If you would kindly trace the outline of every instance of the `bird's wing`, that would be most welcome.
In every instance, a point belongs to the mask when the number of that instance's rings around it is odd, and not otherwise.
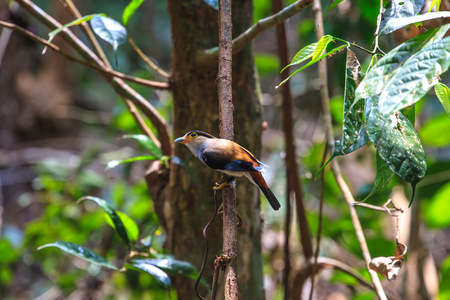
[[[260,171],[259,162],[250,152],[236,143],[228,140],[220,139],[216,139],[206,145],[200,152],[199,157],[205,164],[214,169],[234,171]]]

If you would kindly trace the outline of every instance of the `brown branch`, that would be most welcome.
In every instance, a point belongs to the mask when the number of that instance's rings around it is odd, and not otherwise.
[[[304,255],[307,261],[313,256],[313,249],[310,231],[307,221],[305,207],[303,199],[303,192],[296,159],[296,145],[294,133],[294,123],[292,114],[293,110],[292,97],[290,90],[290,83],[288,83],[281,88],[283,115],[283,129],[285,137],[286,156],[285,158],[287,185],[286,203],[287,207],[286,211],[285,232],[285,268],[283,281],[284,283],[284,299],[289,299],[290,265],[289,249],[288,249],[290,233],[291,213],[291,209],[290,196],[293,195],[295,201],[300,232],[300,237]],[[276,33],[278,53],[280,65],[284,66],[289,64],[289,56],[285,25],[282,21],[276,28]],[[278,15],[282,8],[282,0],[272,0],[272,8],[274,15]],[[281,81],[288,77],[288,71],[280,74]]]
[[[348,205],[349,211],[357,238],[366,264],[366,267],[370,275],[379,299],[387,299],[380,281],[376,272],[370,269],[369,266],[371,259],[370,253],[365,238],[364,233],[353,203],[355,202],[352,194],[348,186],[342,176],[338,162],[334,159],[331,163],[331,167],[336,181]],[[327,142],[330,148],[334,146],[334,139],[329,102],[327,75],[327,69],[326,60],[322,60],[318,62],[320,83],[320,91],[324,122],[326,127]],[[322,14],[322,10],[320,0],[315,0],[313,10],[315,11],[316,39],[320,40],[324,34]]]
[[[108,73],[106,64],[100,59],[76,36],[67,28],[58,34],[67,42],[81,55],[90,63],[105,69],[105,72],[101,72],[114,88],[122,97],[130,99],[150,120],[153,124],[158,132],[158,135],[161,142],[161,150],[164,155],[172,155],[172,145],[166,122],[152,105],[138,93],[129,86],[120,78],[104,73]],[[39,7],[29,0],[17,0],[20,6],[38,19],[38,20],[51,29],[55,29],[61,27],[62,25],[52,17],[46,13]]]
[[[233,40],[232,45],[232,53],[236,54],[245,46],[258,36],[263,31],[269,29],[281,23],[304,9],[313,3],[313,0],[298,0],[275,14],[269,17],[260,20]],[[199,51],[196,55],[196,64],[200,66],[207,65],[211,65],[216,62],[219,54],[219,47],[215,47],[213,48]]]
[[[219,27],[219,66],[217,78],[218,86],[219,109],[220,123],[220,137],[225,139],[234,140],[233,110],[234,110],[232,99],[232,25],[231,0],[219,0],[219,17],[218,21]],[[237,255],[237,227],[238,221],[236,207],[236,186],[234,183],[232,186],[223,190],[223,255],[226,255],[230,260],[226,267],[224,277],[225,281],[224,286],[225,300],[238,300]]]

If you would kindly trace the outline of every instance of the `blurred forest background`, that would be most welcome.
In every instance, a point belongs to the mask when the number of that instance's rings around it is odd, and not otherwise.
[[[166,235],[148,191],[144,177],[150,162],[136,161],[105,169],[109,162],[148,154],[138,141],[122,136],[142,133],[123,101],[98,73],[49,50],[42,56],[43,46],[17,33],[0,28],[0,299],[168,299],[167,291],[154,277],[138,272],[114,272],[76,258],[54,248],[36,249],[40,246],[61,240],[85,246],[120,266],[128,252],[120,238],[105,221],[104,212],[91,202],[76,203],[79,198],[89,195],[102,198],[137,222],[143,245],[150,238],[153,252],[170,254],[165,247]],[[399,218],[399,241],[408,245],[407,259],[396,281],[381,280],[389,298],[400,299],[450,299],[450,217],[448,202],[450,198],[450,123],[433,91],[416,105],[416,128],[426,151],[428,167],[426,177],[418,184],[414,204],[408,209],[411,186],[395,176],[386,188],[371,197],[367,203],[382,205],[390,198],[405,211]],[[275,32],[274,27],[261,33],[253,42],[263,120],[255,126],[263,133],[251,137],[262,144],[260,159],[271,167],[265,174],[268,183],[282,204],[281,211],[273,211],[261,196],[263,281],[266,299],[283,299],[284,245],[286,194],[281,99],[279,90],[274,87],[280,83],[279,71],[284,67],[279,62]],[[326,132],[322,115],[317,67],[313,66],[290,79],[293,102],[294,131],[308,221],[313,236],[317,234],[320,191],[320,181],[314,179],[321,165],[326,142]],[[346,204],[331,172],[326,167],[324,179],[324,210],[320,256],[337,259],[350,266],[366,280],[370,281]],[[144,52],[164,70],[171,70],[171,28],[166,1],[146,0],[128,23],[128,33]],[[374,40],[379,0],[346,0],[323,16],[325,33],[370,47]],[[371,144],[337,160],[356,200],[363,200],[371,191],[376,173],[375,150]],[[361,207],[357,209],[372,257],[394,255],[397,220],[386,213]],[[377,295],[351,276],[331,268],[321,271],[316,282],[315,299],[374,299]],[[345,65],[345,50],[327,59],[331,114],[336,138],[341,135]],[[300,49],[316,40],[313,10],[309,7],[286,21],[290,59]],[[161,80],[161,76],[143,62],[129,44],[125,43],[116,52],[120,72],[138,77]],[[16,23],[46,39],[49,30],[11,1],[0,1],[0,19]],[[130,84],[152,104],[166,121],[173,138],[174,106],[171,92]],[[103,13],[119,21],[128,0],[78,0],[74,2],[82,14]],[[293,217],[289,249],[292,272],[301,269],[303,264],[296,217]],[[60,1],[34,1],[63,24],[74,20]],[[416,28],[411,27],[380,38],[381,48],[387,52],[408,38]],[[271,0],[258,0],[253,3],[253,22],[273,14]],[[114,50],[106,43],[99,41],[111,64],[115,66]],[[365,70],[370,62],[370,55],[354,49]],[[194,242],[202,247],[203,239],[199,231]],[[202,255],[199,251],[197,261],[192,263],[199,270]],[[447,1],[442,1],[441,10],[450,9]],[[72,27],[75,34],[82,36],[79,27]],[[246,140],[246,132],[240,132],[239,139]],[[214,173],[211,183],[219,179],[219,173]],[[448,84],[450,79],[444,75],[442,82]],[[188,154],[182,160],[195,160]],[[323,1],[324,11],[331,4]],[[207,129],[186,127],[183,133],[193,129]],[[63,49],[68,46],[56,39]],[[196,6],[208,5],[198,0]],[[173,291],[170,299],[178,299]],[[213,186],[208,182],[207,191]]]

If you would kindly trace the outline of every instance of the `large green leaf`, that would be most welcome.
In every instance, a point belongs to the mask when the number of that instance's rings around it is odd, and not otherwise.
[[[424,177],[427,168],[425,158],[425,153],[419,138],[411,122],[400,112],[396,112],[390,115],[381,114],[379,110],[377,98],[366,98],[365,113],[368,136],[376,148],[380,156],[386,163],[393,172],[411,184],[414,190],[416,184]]]
[[[441,83],[437,83],[435,86],[435,91],[436,95],[441,103],[449,119],[450,117],[450,90],[446,85]]]
[[[96,197],[88,196],[86,196],[81,198],[77,201],[90,200],[95,202],[103,209],[107,215],[111,220],[113,225],[112,227],[113,227],[120,237],[129,247],[130,245],[130,241],[128,233],[126,228],[120,217],[117,213],[114,207],[104,200],[100,198]]]
[[[361,79],[360,72],[361,67],[353,51],[347,48],[346,72],[345,77],[344,107],[343,110],[343,125],[342,138],[336,141],[335,144],[334,150],[330,158],[319,171],[319,172],[335,157],[351,153],[366,144],[370,140],[366,132],[366,127],[363,121],[364,102],[360,101],[354,104],[355,98],[355,90]]]
[[[125,266],[126,268],[138,270],[143,271],[149,274],[155,278],[160,284],[167,288],[171,288],[171,281],[169,275],[159,268],[154,265],[149,263],[144,260],[133,260],[130,264],[126,264]]]
[[[93,30],[99,37],[107,42],[112,45],[115,52],[118,46],[122,44],[126,41],[127,34],[127,30],[118,22],[111,18],[105,16],[97,15],[90,20],[90,23]]]
[[[450,36],[427,46],[409,57],[408,59],[385,86],[384,90],[380,95],[379,105],[381,113],[389,114],[397,110],[404,108],[413,104],[422,98],[439,80],[439,75],[446,71],[450,65]]]
[[[134,14],[135,12],[139,7],[145,0],[131,0],[129,4],[126,7],[122,14],[122,22],[124,26],[128,26],[127,25],[130,19]]]
[[[101,256],[84,247],[69,242],[61,241],[56,241],[58,242],[43,245],[38,248],[38,250],[48,247],[57,247],[66,252],[73,255],[95,264],[112,269],[118,270],[118,268]]]
[[[424,5],[425,0],[390,0],[386,6],[383,12],[383,17],[380,26],[379,34],[381,35],[390,33],[407,25],[411,23],[402,24],[401,21],[406,18],[416,16],[421,10]]]
[[[430,20],[434,19],[445,18],[449,18],[450,16],[450,12],[431,12],[433,13],[428,13],[420,15],[401,18],[402,19],[391,19],[387,22],[386,23],[386,28],[385,26],[381,32],[380,30],[380,35],[387,34],[404,27],[407,25],[411,24]]]
[[[448,48],[450,43],[448,39],[440,40],[450,27],[450,25],[445,25],[438,29],[432,30],[411,39],[402,44],[388,53],[372,67],[356,90],[356,101],[373,96],[380,95],[379,103],[381,112],[387,115],[396,110],[399,110],[416,102],[437,82],[437,76],[447,69],[450,62],[445,61],[449,54]]]

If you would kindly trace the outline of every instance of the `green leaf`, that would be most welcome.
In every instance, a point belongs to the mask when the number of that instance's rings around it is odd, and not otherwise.
[[[164,272],[164,271],[150,263],[146,262],[146,260],[133,260],[130,264],[126,264],[125,267],[128,268],[143,271],[149,274],[155,278],[161,285],[167,288],[171,288],[171,282],[170,278],[167,273]]]
[[[335,0],[328,8],[325,12],[324,15],[328,13],[328,11],[329,11],[335,7],[342,2],[344,1],[342,0]]]
[[[408,23],[404,25],[400,22],[406,18],[416,16],[421,10],[424,5],[425,0],[391,0],[386,6],[383,13],[383,17],[380,24],[379,35],[387,34],[403,27],[407,25],[415,22]]]
[[[445,25],[438,29],[432,30],[411,39],[402,44],[388,53],[372,67],[356,90],[356,102],[362,99],[375,96],[380,94],[380,110],[385,114],[389,115],[392,111],[397,110],[413,104],[421,98],[437,81],[437,77],[450,64],[444,60],[448,56],[448,52],[445,48],[448,44],[448,39],[444,40],[440,40],[449,29],[450,25]],[[440,54],[445,54],[441,58]]]
[[[122,14],[122,24],[126,27],[130,19],[134,14],[135,12],[139,7],[145,0],[131,0],[129,4],[126,7]]]
[[[124,226],[125,229],[130,240],[130,241],[135,242],[139,237],[139,228],[135,221],[127,215],[126,214],[119,211],[116,211],[116,212]],[[105,215],[107,223],[113,228],[116,229],[115,225],[113,221],[109,215]]]
[[[424,177],[427,168],[425,158],[425,153],[419,138],[413,126],[407,118],[400,112],[396,112],[388,116],[379,112],[378,105],[378,99],[376,97],[366,99],[365,112],[368,136],[373,143],[379,154],[393,172],[411,184],[414,190],[415,185]]]
[[[431,12],[433,13],[428,13],[420,15],[408,17],[406,17],[399,19],[390,19],[386,24],[382,31],[381,29],[380,31],[380,35],[384,35],[387,34],[411,24],[417,23],[434,19],[446,18],[450,17],[450,12]]]
[[[335,39],[333,36],[329,35],[324,35],[319,41],[316,48],[315,48],[311,58],[313,59],[311,60],[315,60],[319,57],[324,53],[329,43],[335,40]]]
[[[157,156],[159,159],[162,155],[161,149],[157,146],[151,138],[146,135],[140,134],[136,134],[134,135],[124,135],[120,138],[125,139],[134,139],[140,143],[143,147],[153,155]]]
[[[310,66],[324,58],[344,48],[348,47],[348,44],[346,44],[335,48],[326,53],[321,56],[316,58],[317,59],[312,60],[297,70],[291,74],[277,86],[275,87],[278,88],[294,75]],[[313,54],[311,56],[315,54],[313,52]]]
[[[111,18],[104,16],[99,15],[95,15],[90,21],[93,30],[99,37],[107,42],[112,45],[115,52],[118,46],[122,44],[126,41],[127,34],[127,30],[118,22]]]
[[[448,212],[448,204],[450,197],[450,183],[447,183],[439,189],[434,195],[429,203],[425,206],[425,215],[427,222],[428,226],[432,228],[444,228],[450,226],[450,215]]]
[[[112,222],[114,226],[112,226],[118,234],[123,241],[129,246],[130,246],[130,240],[126,229],[124,224],[119,216],[116,211],[114,207],[104,200],[100,198],[96,197],[88,196],[86,196],[79,199],[78,202],[80,202],[84,200],[90,200],[95,202],[102,208],[112,221]]]
[[[450,134],[448,134],[450,131],[450,123],[446,114],[442,114],[435,117],[425,123],[421,129],[419,133],[421,139],[424,145],[429,146],[441,148],[442,147],[446,147],[450,145]]]
[[[424,48],[414,54],[407,60],[386,85],[380,96],[379,104],[381,113],[388,114],[411,105],[421,99],[439,80],[439,75],[446,71],[450,65],[450,36]]]
[[[360,101],[354,104],[355,96],[355,90],[361,79],[360,74],[361,66],[353,51],[347,48],[346,72],[345,77],[345,84],[343,116],[343,123],[342,138],[335,142],[335,148],[329,160],[320,169],[317,174],[334,158],[338,156],[348,154],[358,149],[364,145],[370,140],[366,132],[366,127],[363,121],[364,103]]]
[[[180,261],[170,257],[159,259],[137,259],[132,261],[133,264],[137,263],[142,264],[148,264],[153,265],[161,269],[171,275],[176,276],[180,276],[194,280],[196,280],[199,274],[197,270],[193,265],[188,262]],[[209,289],[209,285],[206,281],[202,279],[201,282],[203,284]]]
[[[84,247],[69,242],[61,241],[56,241],[58,242],[43,245],[38,248],[38,250],[48,247],[57,247],[66,252],[90,262],[94,264],[109,268],[114,270],[118,270],[118,268],[101,256]]]
[[[123,160],[113,160],[108,162],[106,167],[105,170],[106,171],[110,169],[114,168],[121,164],[133,162],[137,161],[148,160],[157,160],[158,158],[154,156],[139,156],[137,157],[131,158]]]
[[[378,153],[377,152],[376,161],[377,167],[377,171],[375,179],[373,188],[369,194],[363,201],[365,201],[378,191],[387,186],[387,185],[390,181],[393,175],[393,173],[390,169],[386,162],[382,159]]]
[[[435,91],[436,95],[441,103],[449,119],[450,119],[450,90],[446,85],[441,83],[437,83],[435,86]]]
[[[432,0],[430,4],[428,12],[429,12],[434,8],[432,7],[436,6],[436,10],[438,11],[440,10],[441,0]]]
[[[315,43],[308,45],[303,48],[295,55],[290,64],[283,68],[281,71],[282,72],[287,68],[291,66],[299,64],[308,59],[311,58],[319,42],[315,42]]]
[[[84,16],[75,20],[60,27],[52,31],[48,34],[49,36],[49,42],[60,32],[64,30],[64,29],[74,25],[78,25],[84,22],[89,21],[94,17],[97,16],[106,16],[103,14],[92,14],[90,15]]]

